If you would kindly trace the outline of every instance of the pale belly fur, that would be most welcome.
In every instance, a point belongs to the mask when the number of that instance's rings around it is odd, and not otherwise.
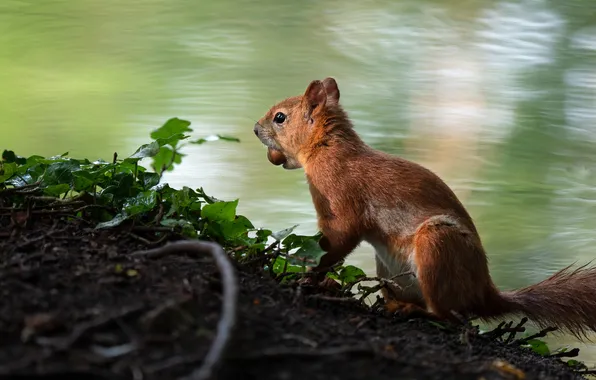
[[[373,241],[367,241],[374,247],[377,263],[377,267],[378,275],[385,278],[391,278],[394,276],[408,272],[414,273],[416,275],[405,275],[396,277],[392,280],[402,288],[395,291],[401,296],[403,301],[415,299],[423,299],[417,276],[417,268],[414,261],[415,252],[408,254],[391,254],[385,244]],[[398,257],[408,257],[408,260],[399,260]],[[379,264],[384,265],[384,270],[379,270]]]

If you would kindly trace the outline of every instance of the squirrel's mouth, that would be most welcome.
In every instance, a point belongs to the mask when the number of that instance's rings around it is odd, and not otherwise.
[[[255,127],[255,134],[257,137],[266,148],[269,148],[277,150],[282,151],[282,149],[280,145],[276,142],[274,138],[267,133],[264,132],[260,127],[260,125],[259,125]]]

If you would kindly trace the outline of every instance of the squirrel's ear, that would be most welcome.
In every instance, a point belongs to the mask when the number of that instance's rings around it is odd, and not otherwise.
[[[313,80],[309,85],[306,90],[304,94],[304,102],[308,109],[308,117],[314,109],[320,106],[324,106],[326,102],[326,94],[325,89],[323,83],[319,80]]]
[[[322,82],[326,93],[327,102],[331,104],[336,105],[339,103],[340,93],[338,86],[334,78],[330,77],[326,77]]]

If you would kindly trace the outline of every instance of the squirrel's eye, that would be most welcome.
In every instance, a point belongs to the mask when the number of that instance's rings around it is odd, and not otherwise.
[[[286,116],[285,114],[281,112],[277,112],[273,120],[276,123],[281,124],[286,120]]]

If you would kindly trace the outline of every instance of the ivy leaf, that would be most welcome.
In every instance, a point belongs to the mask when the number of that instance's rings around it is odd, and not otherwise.
[[[91,188],[95,183],[97,176],[90,172],[85,170],[81,170],[73,173],[73,189],[78,192],[87,190]]]
[[[589,368],[581,361],[579,361],[575,359],[571,359],[566,362],[566,363],[568,366],[573,368],[576,370],[585,369]]]
[[[304,272],[304,269],[302,265],[292,265],[288,260],[288,264],[286,266],[286,259],[280,256],[275,259],[275,260],[273,264],[273,272],[276,274],[283,273],[284,271],[284,266],[285,268],[285,272],[288,273],[300,273]]]
[[[538,339],[530,339],[522,346],[528,348],[529,348],[536,353],[542,356],[545,356],[550,355],[550,351],[547,344],[543,341]]]
[[[144,158],[149,157],[153,157],[158,154],[160,150],[160,146],[158,142],[154,141],[150,143],[142,145],[129,157],[124,161],[129,162],[136,162]]]
[[[119,225],[129,217],[125,214],[119,213],[112,219],[108,221],[97,224],[96,229],[100,229],[109,228],[115,227]]]
[[[311,239],[309,240],[305,240],[304,242],[296,252],[288,257],[289,263],[296,265],[316,266],[319,264],[321,257],[325,255],[326,253],[320,246],[317,241]]]
[[[173,170],[175,164],[180,164],[181,160],[184,155],[179,152],[175,152],[170,148],[166,146],[162,146],[159,150],[158,154],[153,157],[153,167],[156,172],[160,173],[164,171],[169,171]]]
[[[208,219],[214,221],[232,221],[235,219],[237,204],[238,206],[238,199],[229,202],[221,201],[206,205],[202,208],[201,213],[201,218]]]
[[[129,173],[119,173],[113,177],[112,184],[108,186],[103,190],[102,194],[112,194],[118,198],[124,198],[129,197],[135,195],[138,190],[134,185],[135,181],[134,176]]]
[[[151,211],[156,205],[157,195],[155,191],[149,190],[150,191],[141,192],[124,204],[124,210],[128,216],[133,216],[139,214],[143,212]]]
[[[188,237],[195,238],[199,235],[198,234],[194,226],[190,221],[182,219],[176,219],[169,218],[162,220],[160,224],[164,226],[171,227],[177,227],[181,228],[183,235]]]
[[[258,229],[256,233],[256,242],[258,243],[262,243],[267,242],[268,238],[268,237],[272,235],[272,231],[267,229]]]
[[[0,164],[0,182],[3,182],[9,179],[16,173],[17,169],[17,164],[13,162],[9,162],[11,163],[4,163]]]
[[[233,240],[248,232],[250,229],[254,228],[253,224],[244,216],[237,216],[235,220],[231,221],[222,221],[217,224],[216,225],[220,231],[222,237],[226,240]]]
[[[66,160],[68,161],[57,162],[51,163],[47,168],[42,178],[43,185],[46,186],[63,184],[67,183],[71,183],[73,179],[73,172],[79,170],[80,166],[80,162],[76,160]]]
[[[283,239],[282,244],[289,250],[301,247],[310,242],[308,241],[318,243],[320,239],[319,235],[309,236],[301,235],[297,235],[292,233]]]
[[[292,233],[294,229],[298,227],[299,225],[297,224],[292,227],[281,230],[271,234],[271,235],[276,241],[280,241],[284,239]]]
[[[64,194],[70,190],[70,186],[67,184],[55,184],[57,185],[53,185],[47,186],[43,189],[44,195],[56,197],[58,197]]]
[[[344,283],[350,283],[356,281],[361,278],[366,277],[366,275],[363,270],[359,268],[352,265],[348,265],[343,267],[339,273],[338,279]]]
[[[179,141],[182,140],[189,138],[191,136],[184,135],[180,133],[181,134],[175,134],[167,138],[160,138],[156,140],[155,141],[162,147],[165,145],[170,145],[175,148],[176,148]]]
[[[192,124],[188,121],[179,119],[180,118],[171,118],[159,128],[151,133],[151,138],[155,140],[160,140],[161,146],[168,144],[172,145],[172,147],[176,148],[178,141],[182,139],[188,137],[183,133],[193,131],[188,127]]]

